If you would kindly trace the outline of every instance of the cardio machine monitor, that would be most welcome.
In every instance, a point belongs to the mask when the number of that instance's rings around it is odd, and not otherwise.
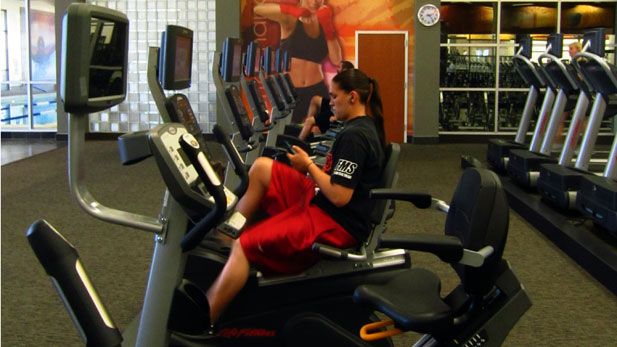
[[[172,90],[185,89],[190,87],[191,81],[192,54],[193,38],[193,31],[184,27],[172,25],[168,25],[165,32],[162,33],[161,44],[161,48],[159,54],[159,80],[163,88],[167,90]]]
[[[589,47],[587,51],[588,52],[604,58],[605,53],[605,28],[597,28],[592,30],[591,30],[584,33],[583,42],[583,48],[588,41]]]
[[[550,49],[548,50],[548,54],[552,55],[558,58],[561,58],[563,54],[563,34],[561,33],[556,33],[554,34],[550,34],[547,39],[547,48],[548,48],[550,44]]]
[[[222,59],[220,70],[224,82],[236,82],[240,81],[242,64],[242,44],[240,39],[234,38],[227,38],[223,44],[221,59]]]
[[[261,57],[261,45],[257,42],[253,41],[248,45],[247,49],[245,67],[245,72],[246,76],[250,77],[254,77],[259,74]]]
[[[275,52],[275,66],[274,70],[279,73],[280,73],[284,72],[283,67],[284,69],[284,54],[282,50],[281,49],[277,49]]]
[[[285,72],[289,72],[291,69],[291,55],[288,51],[284,51],[283,56],[283,71]]]
[[[263,53],[263,64],[264,72],[268,75],[272,74],[275,70],[275,68],[274,70],[275,64],[273,54],[274,53],[272,48],[270,47],[266,47]]]
[[[126,98],[128,43],[128,20],[125,14],[106,8],[78,3],[74,3],[69,6],[63,21],[62,33],[61,70],[61,97],[64,103],[65,111],[69,113],[88,113],[100,111],[121,103]],[[81,47],[81,49],[68,51],[70,47]]]
[[[521,34],[516,36],[516,40],[515,40],[519,45],[519,49],[521,50],[519,54],[526,57],[527,59],[531,58],[532,46],[532,39],[530,35],[528,34]]]

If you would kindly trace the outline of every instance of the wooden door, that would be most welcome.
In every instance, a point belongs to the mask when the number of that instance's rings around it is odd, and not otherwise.
[[[357,67],[376,80],[379,84],[384,110],[384,123],[387,142],[406,142],[407,134],[407,77],[408,73],[407,36],[407,32],[360,31],[356,33]]]

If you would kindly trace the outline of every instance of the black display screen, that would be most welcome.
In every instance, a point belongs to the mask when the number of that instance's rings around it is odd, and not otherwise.
[[[176,39],[175,74],[175,81],[182,81],[190,79],[192,41],[189,37],[179,36]]]
[[[126,43],[124,30],[126,30],[126,26],[117,25],[113,22],[92,17],[90,29],[90,49],[91,55],[89,76],[88,95],[89,99],[112,96],[123,95],[125,91],[124,60]]]
[[[236,42],[233,47],[234,51],[233,55],[232,76],[233,79],[236,80],[240,78],[242,62],[242,47],[240,42]]]
[[[255,55],[254,70],[254,74],[255,76],[259,74],[260,68],[261,52],[261,48],[259,47],[257,47]]]

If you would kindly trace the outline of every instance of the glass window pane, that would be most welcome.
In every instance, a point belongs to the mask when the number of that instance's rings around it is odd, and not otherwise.
[[[2,83],[1,112],[1,121],[0,126],[2,130],[29,129],[28,112],[27,90],[25,84],[8,84]]]
[[[502,3],[501,18],[501,34],[521,34],[525,33],[532,34],[546,34],[555,33],[557,28],[557,12],[556,3],[537,2],[523,3]]]
[[[445,77],[441,79],[441,87],[456,87],[460,88],[464,87],[477,88],[495,88],[495,48],[491,47],[469,47],[455,46],[448,48],[444,51],[447,55],[445,59],[442,58],[442,65],[445,61],[446,67],[442,67],[442,71],[445,71]]]
[[[8,81],[9,72],[8,71],[8,53],[7,49],[8,39],[7,16],[7,10],[3,9],[0,12],[0,27],[1,31],[0,40],[0,67],[1,81]]]
[[[616,4],[613,2],[606,2],[602,3],[596,2],[578,2],[574,3],[562,2],[561,9],[561,32],[568,34],[581,34],[586,30],[601,27],[606,28],[607,33],[614,33],[615,17],[615,10]]]
[[[56,129],[57,123],[57,119],[56,84],[33,84],[32,87],[33,106],[32,111],[33,123],[33,127],[37,129]]]
[[[30,17],[30,43],[32,70],[32,74],[31,79],[38,81],[55,81],[56,75],[56,57],[54,1],[43,1],[39,0],[31,2]]]
[[[450,3],[442,2],[441,7],[441,28],[442,34],[478,34],[489,35],[494,41],[496,30],[496,13],[495,9],[496,3],[486,2],[488,3]]]
[[[440,94],[440,113],[439,122],[441,131],[493,131],[494,125],[493,115],[494,111],[494,100],[495,92],[463,91],[442,91]]]
[[[500,57],[499,66],[499,88],[528,88],[524,81],[514,66],[512,60],[512,56],[520,49],[515,41],[515,35],[510,35],[506,34],[500,36],[500,42],[499,53]]]
[[[4,24],[2,35],[5,46],[2,52],[3,56],[0,60],[7,66],[3,66],[2,81],[25,81],[27,78],[27,48],[26,44],[28,41],[25,35],[25,24],[24,20],[25,12],[25,1],[21,0],[3,0],[0,2]]]
[[[509,131],[513,132],[517,131],[527,98],[528,92],[526,91],[508,91],[499,93],[499,97],[498,114],[499,116],[498,131]],[[532,119],[529,129],[533,130],[536,118],[535,115]],[[536,104],[537,111],[540,110],[542,98],[538,98],[539,100]]]

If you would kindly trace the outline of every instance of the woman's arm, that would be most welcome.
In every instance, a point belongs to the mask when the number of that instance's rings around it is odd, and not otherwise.
[[[296,19],[302,17],[306,17],[310,16],[310,12],[304,8],[300,8],[292,5],[273,3],[263,3],[254,7],[254,14],[274,21],[280,24],[288,25],[295,23]]]
[[[288,154],[292,167],[301,172],[308,172],[320,189],[321,193],[333,204],[337,207],[343,207],[350,201],[354,191],[353,189],[337,184],[331,183],[329,175],[321,170],[317,165],[313,163],[308,154],[299,147],[294,145],[293,147],[297,154]]]
[[[298,136],[299,139],[303,141],[307,141],[306,140],[312,131],[313,128],[315,124],[315,120],[313,116],[309,116],[305,119],[303,127],[300,132]]]
[[[307,165],[307,171],[316,183],[320,190],[329,201],[337,207],[343,207],[351,200],[354,190],[350,188],[337,184],[331,183],[330,176],[321,170],[318,166],[311,161]]]
[[[338,40],[336,38],[331,40],[327,40],[328,52],[328,56],[333,65],[337,67],[337,69],[341,67],[340,66],[342,61],[342,56],[341,47]]]
[[[342,59],[341,47],[339,42],[336,37],[336,31],[333,22],[333,13],[331,8],[324,5],[317,12],[317,16],[320,24],[324,32],[324,35],[326,39],[329,53],[328,55],[330,60],[332,64],[339,68],[341,63]]]

